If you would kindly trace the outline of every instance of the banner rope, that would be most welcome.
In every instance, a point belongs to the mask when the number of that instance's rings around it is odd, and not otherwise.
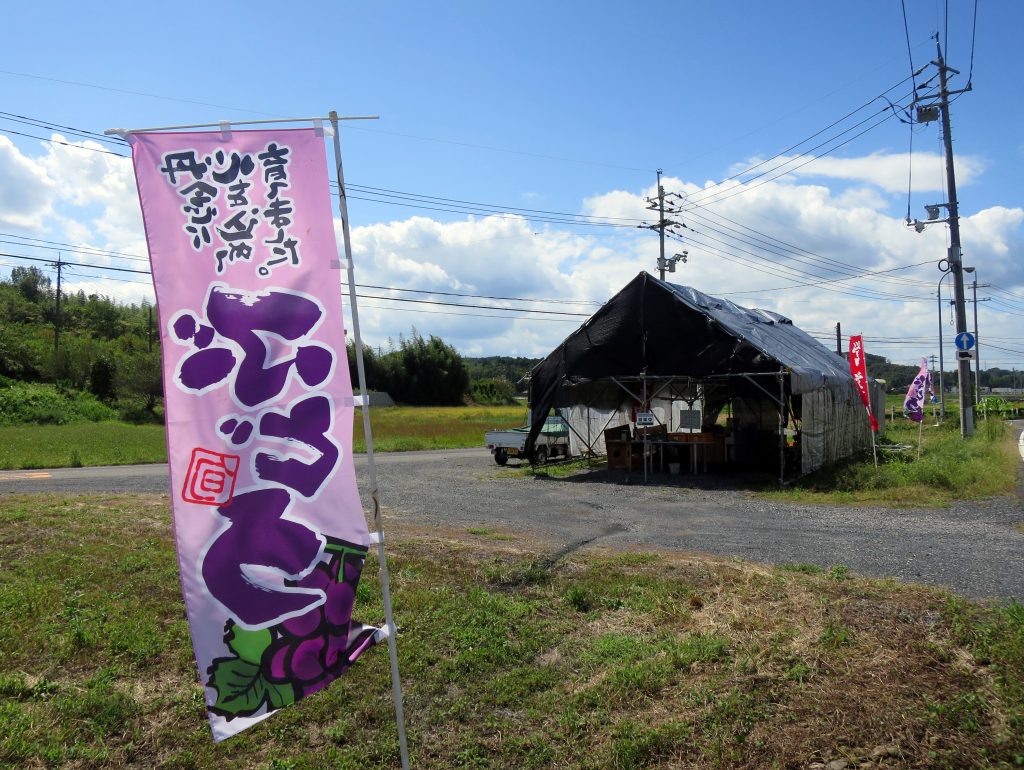
[[[380,579],[386,626],[388,630],[387,638],[401,759],[403,770],[409,770],[410,765],[404,719],[403,697],[397,657],[396,627],[394,623],[390,587],[390,580],[385,551],[379,495],[374,457],[365,372],[355,289],[355,279],[350,236],[350,232],[337,113],[332,110],[329,115],[333,130],[333,141],[339,190],[338,197],[338,208],[342,221],[342,230],[349,289],[349,300],[352,320],[359,385],[364,399],[362,411],[369,477],[373,507],[373,521],[377,536],[377,547],[380,566]]]

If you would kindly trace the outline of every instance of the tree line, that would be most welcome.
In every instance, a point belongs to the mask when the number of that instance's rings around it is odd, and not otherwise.
[[[125,419],[157,419],[162,392],[162,375],[156,314],[151,303],[124,304],[103,295],[61,291],[59,300],[51,278],[37,267],[14,267],[7,279],[0,279],[0,385],[16,382],[53,384],[68,390],[92,393],[96,398],[119,409]],[[396,402],[410,404],[513,403],[517,394],[516,385],[533,360],[502,357],[467,359],[437,336],[422,337],[415,329],[385,349],[363,346],[368,389],[388,392]],[[358,386],[354,344],[348,344],[348,356],[354,388]]]
[[[895,392],[906,389],[918,374],[920,366],[913,366],[894,364],[884,357],[866,353],[866,365],[868,373],[872,378],[885,380],[888,392]],[[993,367],[981,371],[980,383],[983,388],[1021,388],[1024,383],[1024,373]],[[955,366],[948,371],[944,371],[943,378],[948,388],[957,382],[958,373]],[[934,388],[938,389],[938,371],[933,369]]]

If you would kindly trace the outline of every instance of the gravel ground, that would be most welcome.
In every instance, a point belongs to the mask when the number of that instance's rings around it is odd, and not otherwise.
[[[970,598],[1024,601],[1024,509],[1018,501],[1024,494],[956,504],[948,509],[893,510],[881,508],[797,505],[761,500],[746,492],[722,487],[714,476],[664,476],[655,484],[625,484],[623,472],[591,471],[565,479],[519,476],[497,467],[485,449],[379,454],[377,460],[380,499],[395,535],[425,527],[460,529],[482,527],[522,534],[525,547],[544,542],[550,555],[577,548],[592,547],[670,549],[749,559],[769,563],[813,563],[821,566],[844,565],[858,573],[942,586]],[[0,493],[168,493],[166,465],[9,472],[0,472]],[[362,491],[368,490],[366,456],[355,458]],[[695,480],[705,488],[688,486]]]
[[[762,500],[737,489],[695,489],[684,486],[687,477],[666,477],[659,480],[672,485],[625,483],[623,472],[590,471],[565,479],[515,476],[497,467],[484,449],[383,456],[376,470],[387,523],[455,527],[481,527],[526,534],[551,542],[552,552],[579,547],[664,548],[739,557],[767,563],[810,563],[822,566],[844,565],[857,573],[941,586],[975,599],[1024,600],[1024,512],[1016,496],[959,503],[948,509],[895,510],[880,508],[798,505]],[[366,464],[356,462],[362,488],[367,488]]]

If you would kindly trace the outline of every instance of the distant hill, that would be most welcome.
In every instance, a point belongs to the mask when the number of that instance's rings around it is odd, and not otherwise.
[[[877,379],[885,380],[887,391],[892,392],[907,388],[919,372],[920,367],[894,364],[884,357],[867,353],[866,358],[867,369],[870,377]]]
[[[477,357],[464,357],[463,360],[472,382],[479,380],[491,378],[503,378],[514,384],[518,393],[526,393],[527,389],[526,383],[519,383],[523,376],[543,359],[537,358],[499,356]]]
[[[543,359],[536,358],[501,356],[476,357],[467,357],[463,359],[472,382],[489,378],[504,378],[516,385],[517,392],[526,394],[527,388],[525,383],[519,384],[519,380]],[[888,391],[893,392],[907,388],[919,371],[918,367],[891,363],[886,357],[868,353],[866,357],[868,373],[872,378],[885,380]],[[956,374],[952,369],[946,372],[947,382],[954,382]],[[1012,377],[1011,372],[1005,371],[1006,387],[1011,386]],[[998,372],[1002,375],[1002,370],[990,370],[994,373]],[[1024,376],[1018,374],[1018,380],[1024,380]]]

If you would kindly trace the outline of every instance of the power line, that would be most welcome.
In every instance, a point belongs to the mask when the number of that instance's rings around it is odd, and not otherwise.
[[[461,317],[490,318],[529,321],[536,321],[560,323],[570,323],[579,324],[577,320],[570,318],[558,318],[542,317],[538,318],[519,316],[500,315],[496,314],[464,313],[449,311],[434,311],[422,309],[397,308],[386,306],[362,303],[360,308],[372,308],[386,310],[390,312],[400,312]]]
[[[974,5],[972,25],[971,45],[971,49],[969,71],[966,82],[966,88],[970,89],[972,84],[973,66],[975,50],[976,29],[978,2],[975,0]]]
[[[72,133],[91,140],[123,147],[128,143],[120,137],[113,137],[83,129],[63,125],[8,112],[0,111],[0,118],[35,127]]]
[[[752,266],[760,272],[765,272],[784,279],[797,281],[807,277],[816,278],[823,278],[812,273],[780,265],[765,266],[737,254],[733,251],[726,252],[689,236],[685,241],[675,233],[669,232],[668,236],[687,243],[696,242],[704,248],[726,260]],[[896,300],[921,302],[930,301],[916,296],[895,294],[868,289],[840,289],[826,285],[839,279],[825,279],[804,284],[818,286],[825,290],[841,294],[863,298],[890,301]],[[741,249],[739,250],[759,260],[767,261],[763,256]],[[758,292],[766,290],[759,288]]]
[[[772,264],[772,269],[762,267],[757,269],[790,280],[809,278],[814,280],[783,288],[797,288],[801,286],[822,286],[826,283],[832,283],[864,277],[871,277],[892,271],[859,272],[854,268],[839,261],[819,255],[792,245],[754,229],[748,227],[706,208],[701,208],[699,213],[696,206],[703,206],[704,202],[698,201],[689,213],[704,223],[705,227],[723,238],[716,238],[708,233],[703,236],[724,246],[738,250],[759,260],[770,262],[766,257],[744,248],[732,246],[727,242],[732,241],[748,246],[762,245],[780,256],[795,255],[796,261],[805,263],[820,262],[822,269],[845,277],[835,278],[799,268],[776,264]],[[385,200],[361,198],[356,199],[421,208],[449,211],[453,213],[478,213],[489,216],[513,216],[517,218],[524,218],[520,214],[512,215],[500,212],[504,209],[514,210],[525,214],[532,214],[536,220],[556,224],[587,225],[613,227],[633,227],[619,222],[637,222],[642,220],[619,217],[609,217],[601,218],[584,215],[569,214],[565,212],[550,211],[517,207],[501,207],[496,205],[472,201],[411,193],[385,188],[380,188],[349,184],[349,189],[364,190],[381,198],[394,198],[398,200]],[[145,257],[95,249],[91,247],[73,247],[61,243],[63,249],[76,249],[75,253],[145,261]],[[872,296],[907,299],[919,299],[917,298],[864,289],[853,292],[831,289],[840,293],[858,297]],[[706,216],[713,216],[719,220],[724,220],[755,235],[749,236],[733,227],[712,223]],[[737,255],[734,250],[730,255],[746,264],[754,264]],[[709,250],[725,257],[721,252],[706,244],[702,244]],[[434,207],[423,205],[427,201],[446,205]],[[752,293],[779,289],[759,289],[741,293]],[[741,187],[741,191],[758,186],[748,184]],[[909,280],[904,279],[890,282],[902,284],[906,284]],[[40,239],[26,239],[38,243],[48,243]],[[853,114],[872,102],[867,103],[843,118]],[[783,164],[764,173],[782,169]],[[716,199],[724,199],[727,195],[720,193]],[[811,136],[821,135],[828,127]],[[840,136],[852,129],[847,129],[836,136]],[[88,133],[83,130],[64,127],[69,129]],[[53,248],[46,246],[34,246],[38,248]],[[82,145],[67,145],[75,148]],[[844,119],[831,124],[836,125]],[[905,80],[890,89],[897,87]],[[707,203],[718,202],[712,200]]]
[[[78,253],[90,256],[99,256],[136,261],[149,262],[148,258],[137,255],[85,246],[78,246],[66,243],[0,232],[0,243],[42,249]],[[7,238],[15,238],[20,240],[12,241]]]
[[[385,297],[374,295],[356,295],[362,298],[421,304],[482,309],[498,309],[513,312],[525,312],[549,315],[572,316],[586,318],[590,317],[590,314],[564,311],[553,311],[533,309],[503,308],[487,305],[469,304],[430,300],[423,300],[407,298]]]
[[[35,139],[53,144],[111,155],[124,158],[129,156],[106,150],[68,143],[50,138],[49,139],[20,132],[5,128],[0,128],[0,132]]]
[[[933,264],[933,259],[928,261],[906,265],[880,271],[866,271],[854,276],[832,279],[831,282],[838,282],[860,278],[868,278],[880,275],[885,273],[908,269],[925,265]],[[762,289],[738,291],[725,293],[723,296],[732,296],[770,291],[777,291],[812,286],[819,286],[830,281],[823,282],[812,282]]]
[[[575,300],[530,298],[510,297],[461,293],[432,290],[427,290],[360,284],[355,284],[357,288],[380,290],[398,291],[411,293],[470,298],[525,302],[547,303],[564,305],[569,304],[577,304],[600,305],[604,303],[590,300]]]
[[[856,114],[904,83],[911,78],[907,77],[900,81],[842,117],[806,138],[767,158],[700,191],[700,193],[706,193],[727,183],[745,176],[776,159],[785,157],[786,153],[790,152],[812,140]],[[866,122],[882,112],[887,112],[887,107],[831,137],[807,151],[803,152],[796,156],[798,158],[835,140]],[[757,175],[753,179],[760,177],[776,169],[770,169]]]
[[[118,272],[130,273],[146,275],[151,275],[150,271],[139,270],[109,266],[92,265],[58,259],[35,257],[4,252],[0,252],[0,256],[50,264],[56,264],[59,260],[63,265],[68,265],[93,269],[99,269]]]
[[[801,157],[805,157],[808,153],[802,153],[769,170],[755,176],[750,179],[724,191],[713,193],[710,197],[704,198],[700,197],[695,200],[688,196],[686,203],[695,206],[706,206],[750,191],[795,171],[848,144],[891,119],[891,114],[887,114],[884,118],[817,156],[813,156],[802,162],[774,176],[753,184],[748,183],[754,180],[763,177],[788,165]],[[811,149],[818,149],[833,140],[831,139]],[[701,191],[711,190],[716,185]],[[861,121],[857,126],[862,125],[865,121]],[[882,111],[888,113],[888,108]],[[870,117],[876,117],[878,113]]]
[[[558,224],[572,226],[587,226],[617,228],[633,228],[637,225],[622,224],[607,222],[589,221],[582,215],[574,219],[521,214],[469,208],[464,206],[458,207],[435,206],[409,199],[391,200],[347,194],[347,199],[425,210],[468,215],[476,214],[485,217],[493,217],[503,219],[525,220],[549,224]]]
[[[792,245],[718,214],[709,210],[704,210],[705,213],[734,224],[755,234],[754,236],[748,236],[735,228],[715,223],[693,211],[688,214],[705,223],[708,228],[730,239],[753,246],[759,244],[765,247],[772,253],[791,258],[798,262],[809,263],[820,262],[825,270],[852,278],[864,276],[875,276],[890,272],[891,270],[867,272],[841,262]],[[887,282],[903,285],[924,285],[909,279],[883,279]],[[739,233],[735,237],[729,233]],[[691,228],[687,227],[690,231],[697,232]],[[930,264],[930,262],[917,264]]]
[[[286,118],[287,116],[212,103],[173,97],[145,92],[124,89],[76,81],[62,79],[15,71],[0,69],[0,74],[8,75],[52,82],[79,87],[163,100],[168,101],[222,109],[275,118]]]
[[[534,158],[616,169],[645,173],[650,173],[650,169],[639,168],[600,161],[570,158],[563,156],[557,156],[507,148],[503,148],[460,141],[421,136],[412,134],[396,132],[363,126],[349,125],[345,128],[371,133],[395,136],[429,142],[470,148]]]
[[[512,308],[489,305],[458,303],[433,300],[426,300],[396,297],[388,297],[365,294],[356,294],[361,298],[397,302],[478,309],[500,310],[512,313],[529,313],[541,315],[564,316],[587,318],[590,314],[565,311],[546,310],[527,308]],[[135,274],[152,275],[149,271],[139,270],[109,266],[91,265],[75,262],[60,260],[61,265]],[[7,257],[52,265],[56,264],[57,260],[0,252],[0,257]],[[390,290],[403,291],[403,289],[392,287],[385,287]],[[536,300],[521,299],[512,301],[526,301],[531,302]]]
[[[356,184],[349,182],[346,186],[347,190],[352,190],[389,197],[396,197],[402,199],[420,200],[455,205],[463,205],[477,209],[492,209],[502,212],[518,212],[570,218],[583,218],[591,220],[611,221],[617,221],[635,225],[640,223],[644,220],[638,218],[584,215],[572,213],[481,203],[480,202],[414,193],[386,188],[374,187]],[[337,182],[331,181],[332,186],[337,190]]]

